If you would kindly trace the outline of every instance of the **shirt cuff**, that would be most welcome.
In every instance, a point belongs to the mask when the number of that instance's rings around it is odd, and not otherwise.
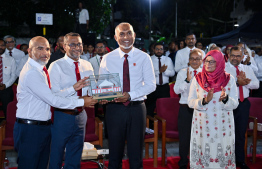
[[[68,88],[68,92],[70,96],[71,95],[75,93],[76,92],[73,86],[72,86]]]
[[[84,106],[84,99],[78,99],[77,102],[77,106],[75,107],[80,107]]]
[[[130,96],[131,101],[133,98],[135,98],[135,93],[133,92],[128,92]]]

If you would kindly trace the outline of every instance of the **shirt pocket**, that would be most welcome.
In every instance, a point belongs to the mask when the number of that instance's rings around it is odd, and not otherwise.
[[[11,66],[3,66],[3,74],[9,75],[11,72]]]

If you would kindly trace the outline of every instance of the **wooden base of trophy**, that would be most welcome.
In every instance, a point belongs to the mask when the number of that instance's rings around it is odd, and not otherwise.
[[[95,99],[99,101],[102,100],[112,101],[113,100],[116,98],[123,97],[123,96],[122,92],[115,92],[111,94],[95,94],[93,95],[93,99]]]

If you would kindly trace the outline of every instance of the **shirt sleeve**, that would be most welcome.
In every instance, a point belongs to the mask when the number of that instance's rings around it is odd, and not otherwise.
[[[87,9],[85,13],[86,19],[87,20],[89,20],[89,13]]]
[[[51,83],[51,89],[54,94],[62,97],[69,97],[75,94],[76,91],[74,90],[73,86],[71,86],[67,88],[62,88],[60,87],[61,79],[60,75],[61,69],[58,64],[55,63],[57,62],[52,62],[48,70]]]
[[[154,70],[151,58],[148,56],[147,56],[143,64],[143,79],[144,84],[143,86],[136,89],[130,92],[129,93],[130,96],[132,100],[149,94],[156,90],[156,81],[155,77]]]
[[[239,104],[238,99],[238,91],[235,81],[234,77],[231,74],[229,84],[225,87],[226,91],[226,93],[228,96],[228,100],[225,105],[222,101],[220,104],[222,109],[225,109],[229,111],[233,111],[232,110],[237,108]]]
[[[163,74],[170,77],[175,75],[174,67],[173,64],[172,60],[168,57],[167,56],[166,61],[167,69],[166,70]]]
[[[14,59],[12,57],[11,62],[10,76],[9,80],[5,83],[6,88],[10,87],[15,81],[17,77],[16,74],[16,63]]]
[[[84,100],[82,99],[77,99],[74,97],[66,98],[54,95],[50,89],[49,89],[48,85],[45,80],[46,76],[43,76],[40,72],[34,71],[32,71],[28,73],[25,78],[25,81],[27,81],[26,86],[29,90],[29,91],[33,93],[35,97],[36,97],[44,102],[45,102],[51,106],[58,108],[65,109],[73,109],[76,107],[80,107],[84,105]]]
[[[250,65],[252,69],[254,72],[255,73],[259,72],[258,71],[258,68],[256,63],[255,62],[254,58],[252,57],[250,57],[250,59],[251,65]]]
[[[258,89],[259,87],[259,81],[255,75],[253,70],[251,70],[253,69],[247,66],[246,73],[247,78],[251,79],[250,83],[244,86],[245,87],[249,89]]]
[[[207,110],[207,103],[206,105],[202,105],[203,98],[198,97],[197,92],[197,82],[195,78],[194,77],[190,86],[189,94],[188,99],[188,106],[191,108],[203,111],[206,110]]]
[[[176,94],[180,94],[188,91],[190,87],[190,83],[188,83],[185,81],[186,77],[184,76],[183,75],[184,71],[183,73],[184,70],[180,70],[177,76],[177,77],[174,87],[174,91]]]
[[[178,71],[182,69],[181,56],[181,51],[178,51],[176,55],[175,64],[175,71],[178,72],[180,72]]]

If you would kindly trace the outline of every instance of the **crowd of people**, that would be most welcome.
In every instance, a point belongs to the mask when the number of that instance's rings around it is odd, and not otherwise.
[[[130,167],[135,169],[142,168],[142,154],[145,131],[146,115],[154,117],[157,99],[170,97],[170,82],[175,82],[174,91],[180,98],[180,106],[178,120],[179,139],[179,168],[184,169],[189,164],[191,169],[202,168],[234,168],[249,169],[244,160],[244,153],[245,133],[247,129],[250,103],[247,98],[251,96],[262,97],[261,80],[262,82],[261,48],[252,50],[243,42],[222,47],[212,43],[204,50],[203,44],[197,41],[196,36],[192,33],[187,34],[184,41],[171,41],[166,52],[164,43],[151,43],[148,54],[134,47],[135,33],[132,26],[128,23],[120,23],[115,29],[115,39],[120,46],[111,52],[104,41],[99,41],[94,44],[83,44],[81,36],[77,33],[70,33],[57,38],[55,51],[51,53],[50,45],[46,38],[39,36],[32,38],[28,44],[22,44],[15,47],[16,42],[14,37],[9,35],[0,40],[0,98],[4,114],[6,117],[6,107],[13,99],[12,84],[17,83],[17,102],[16,122],[14,128],[14,138],[15,148],[18,153],[18,168],[35,169],[47,168],[54,169],[61,169],[65,151],[64,168],[80,168],[80,163],[87,117],[84,107],[95,106],[97,111],[98,104],[103,105],[105,113],[105,121],[109,142],[109,169],[120,168],[126,140]],[[89,87],[86,81],[90,75],[119,73],[123,96],[109,102],[104,100],[99,102],[88,95],[87,91]],[[53,122],[51,118],[52,114],[50,110],[51,106],[55,108]]]

